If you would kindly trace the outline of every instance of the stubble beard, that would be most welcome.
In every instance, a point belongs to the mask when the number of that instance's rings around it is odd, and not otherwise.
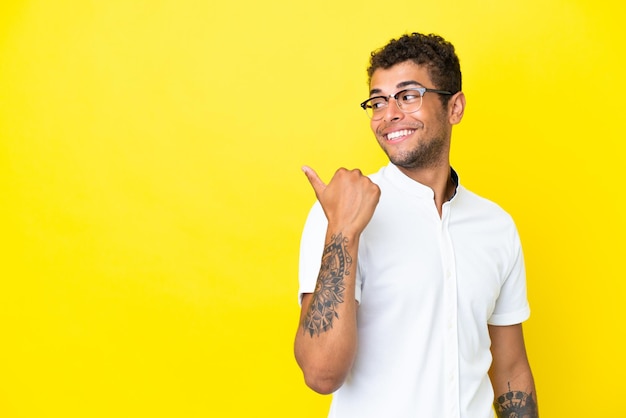
[[[447,125],[444,115],[441,114],[436,117],[436,121],[430,129],[425,129],[424,124],[420,122],[415,128],[416,130],[415,134],[419,132],[421,135],[416,146],[412,149],[398,150],[393,155],[385,145],[385,138],[382,139],[381,146],[391,162],[395,165],[409,170],[434,168],[444,164],[448,164],[449,141],[451,136],[451,129]]]
[[[437,136],[427,141],[422,141],[413,149],[400,152],[396,154],[391,154],[388,150],[384,148],[385,152],[392,163],[397,166],[408,169],[423,168],[431,168],[439,165],[445,160],[441,158],[445,152],[446,146],[446,142],[442,136]]]

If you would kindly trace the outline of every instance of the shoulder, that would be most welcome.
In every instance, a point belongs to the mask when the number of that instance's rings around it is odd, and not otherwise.
[[[465,210],[472,212],[482,213],[490,217],[500,218],[503,220],[513,221],[511,215],[497,203],[465,188],[463,185],[458,185],[457,194],[453,200],[454,203]]]
[[[512,216],[498,204],[463,187],[459,186],[458,192],[452,202],[452,220],[453,224],[468,230],[487,235],[493,238],[498,237],[509,243],[516,243],[520,240],[516,224]]]
[[[321,204],[316,200],[311,207],[308,213],[304,226],[305,230],[316,230],[322,227],[325,228],[327,223],[327,220],[323,210]]]
[[[385,174],[385,167],[381,167],[378,171],[365,175],[373,182],[377,184],[381,183]]]

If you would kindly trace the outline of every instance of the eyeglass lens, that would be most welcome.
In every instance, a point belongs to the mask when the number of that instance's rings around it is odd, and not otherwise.
[[[403,113],[412,113],[418,111],[422,103],[422,96],[419,90],[407,89],[397,93],[391,98],[394,98],[397,106]],[[389,104],[390,98],[380,96],[371,99],[366,102],[365,109],[369,117],[374,120],[378,120],[382,118]]]

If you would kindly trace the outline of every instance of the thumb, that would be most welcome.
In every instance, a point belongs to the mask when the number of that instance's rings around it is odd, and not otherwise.
[[[313,188],[318,199],[324,191],[326,187],[326,185],[320,178],[316,172],[311,167],[304,165],[302,169],[308,180]]]

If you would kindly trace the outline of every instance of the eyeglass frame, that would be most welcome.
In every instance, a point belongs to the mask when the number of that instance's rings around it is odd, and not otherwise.
[[[396,103],[396,105],[400,111],[406,114],[414,113],[420,110],[423,104],[423,97],[426,92],[429,92],[446,95],[452,95],[456,94],[449,91],[434,89],[427,88],[422,86],[423,87],[413,87],[401,90],[392,95],[385,96],[381,95],[371,97],[364,101],[360,105],[361,107],[366,113],[371,120],[378,120],[382,119],[382,115],[380,118],[374,119],[374,112],[372,109],[372,115],[371,117],[367,111],[367,103],[374,99],[378,99],[380,98],[384,99],[387,104],[386,109],[389,105],[389,99],[393,98]],[[401,108],[398,99],[399,96],[408,91],[418,91],[420,94],[420,106],[416,109],[408,112]]]

